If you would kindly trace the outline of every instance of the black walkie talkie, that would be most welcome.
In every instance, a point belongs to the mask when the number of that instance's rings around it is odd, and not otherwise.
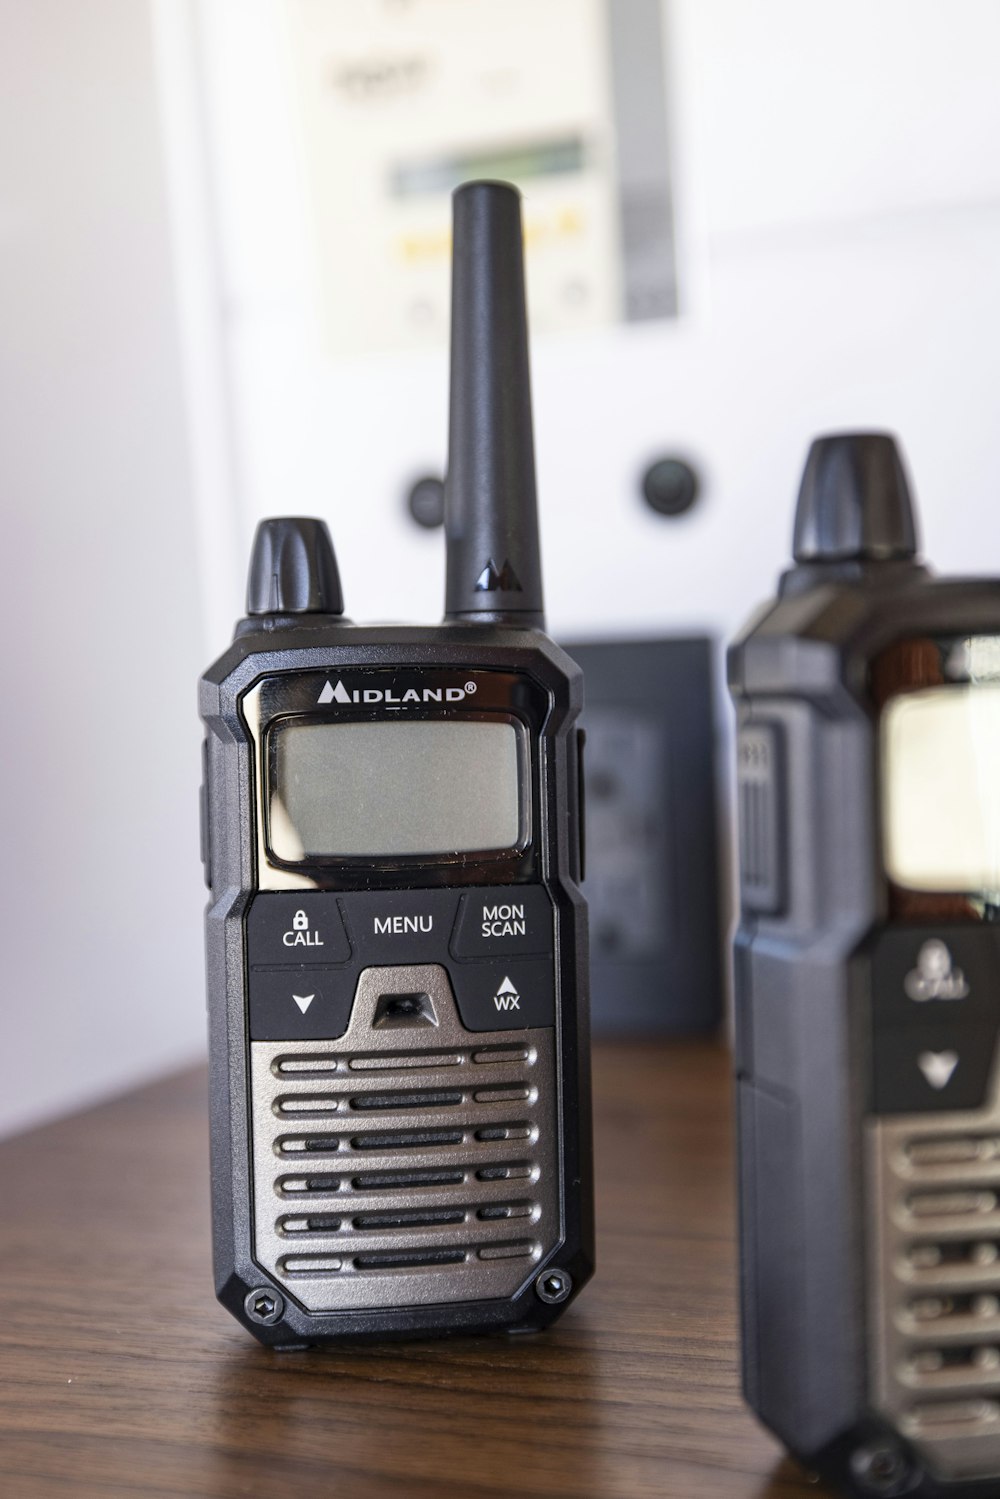
[[[730,681],[739,716],[738,765],[742,915],[736,946],[744,1384],[749,1404],[799,1458],[854,1495],[935,1498],[1000,1496],[1000,930],[1000,582],[935,580],[918,561],[914,517],[901,459],[890,436],[829,436],[812,445],[798,502],[794,566],[782,579],[779,595],[730,652]]]
[[[211,901],[207,916],[215,1271],[219,1298],[263,1343],[294,1347],[334,1339],[543,1328],[591,1275],[593,1255],[586,918],[579,887],[582,859],[579,670],[543,632],[519,193],[507,184],[474,182],[455,192],[445,623],[432,627],[367,627],[344,621],[336,561],[325,525],[301,518],[263,521],[255,538],[246,617],[231,647],[201,681],[201,713],[206,727],[205,822]]]

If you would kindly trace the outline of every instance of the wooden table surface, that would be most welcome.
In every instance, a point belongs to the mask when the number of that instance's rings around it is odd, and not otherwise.
[[[599,1239],[597,1276],[555,1328],[543,1335],[274,1354],[258,1346],[213,1300],[209,1247],[205,1073],[192,1071],[0,1145],[0,1494],[6,1499],[112,1499],[116,1496],[257,1496],[266,1499],[505,1499],[512,1495],[589,1499],[780,1499],[819,1494],[741,1407],[737,1379],[729,1058],[715,1044],[600,1044],[595,1059]]]

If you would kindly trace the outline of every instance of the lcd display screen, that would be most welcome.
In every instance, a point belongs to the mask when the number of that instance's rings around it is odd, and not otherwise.
[[[274,856],[287,863],[316,858],[390,858],[498,851],[517,847],[525,840],[525,755],[524,730],[512,720],[459,720],[449,719],[364,722],[276,723],[268,733],[269,793],[269,844]]]
[[[996,905],[1000,888],[1000,682],[994,681],[940,686],[898,694],[887,703],[881,721],[883,824],[886,870],[892,882],[911,891],[968,893]]]

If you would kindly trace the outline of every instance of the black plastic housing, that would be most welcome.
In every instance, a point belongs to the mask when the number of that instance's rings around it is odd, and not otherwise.
[[[299,1346],[339,1339],[381,1339],[543,1328],[562,1313],[572,1298],[553,1305],[537,1296],[533,1283],[546,1264],[569,1271],[575,1295],[593,1272],[593,1222],[586,911],[580,891],[580,788],[577,720],[583,702],[580,670],[541,631],[480,624],[430,627],[361,627],[324,615],[243,621],[233,645],[202,678],[199,704],[206,729],[206,840],[212,896],[207,914],[207,939],[214,1259],[217,1294],[224,1305],[262,1342],[274,1346]],[[280,1287],[285,1313],[275,1325],[263,1326],[249,1319],[243,1303],[248,1292],[270,1283],[253,1258],[248,1099],[248,1047],[244,913],[256,887],[253,742],[239,708],[242,697],[264,675],[294,671],[344,672],[359,668],[454,667],[457,681],[473,670],[524,673],[544,690],[550,707],[538,740],[541,877],[556,906],[556,970],[562,1239],[514,1300],[405,1307],[360,1313],[309,1315]],[[318,878],[317,888],[338,888],[336,880]],[[462,870],[455,868],[452,883],[463,884]],[[393,888],[405,888],[406,879],[396,876]]]
[[[891,506],[895,519],[880,531],[903,531],[908,545],[898,549],[881,537],[877,562],[860,547],[847,559],[835,547],[803,546],[804,566],[784,575],[781,597],[763,609],[728,652],[729,685],[738,716],[741,796],[763,744],[770,758],[768,811],[742,800],[742,911],[735,946],[743,1384],[748,1403],[798,1459],[851,1494],[941,1499],[997,1499],[999,1478],[941,1480],[900,1432],[873,1413],[866,1303],[873,1222],[865,1181],[864,1130],[873,1115],[873,996],[866,954],[892,917],[881,847],[877,712],[871,677],[872,662],[895,641],[1000,633],[1000,583],[985,579],[937,580],[905,556],[915,532],[900,508]],[[883,1447],[898,1454],[900,1476],[879,1486],[859,1468],[859,1455]],[[836,534],[828,516],[821,526],[800,525],[798,537]]]

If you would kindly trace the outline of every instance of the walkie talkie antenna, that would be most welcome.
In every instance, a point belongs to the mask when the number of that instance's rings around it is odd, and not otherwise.
[[[449,452],[445,494],[446,574],[446,619],[542,627],[543,608],[529,368],[520,196],[515,186],[479,180],[459,187],[453,196],[453,243]]]

